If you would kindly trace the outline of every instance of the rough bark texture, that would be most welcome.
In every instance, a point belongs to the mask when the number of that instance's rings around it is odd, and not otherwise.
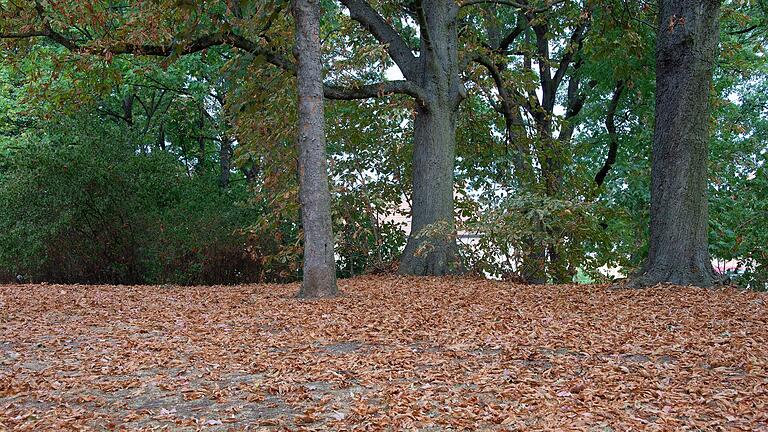
[[[299,134],[298,138],[300,195],[304,243],[303,282],[298,296],[307,298],[328,297],[337,295],[334,249],[334,240],[331,221],[329,184],[327,173],[326,148],[324,124],[322,68],[319,33],[320,15],[320,7],[319,0],[292,0],[292,8],[296,24],[296,39],[298,92]]]
[[[718,41],[720,0],[664,0],[660,2],[656,73],[657,86],[656,113],[652,159],[651,210],[649,256],[643,273],[631,282],[630,286],[640,287],[663,283],[709,287],[714,283],[714,274],[708,252],[707,163],[708,152],[709,94]]]
[[[457,22],[458,7],[455,3],[442,0],[422,0],[419,11],[421,38],[421,52],[419,58],[419,86],[426,91],[427,99],[418,105],[414,126],[413,185],[412,229],[398,269],[401,274],[424,275],[441,275],[459,272],[461,268],[458,258],[455,232],[453,191],[456,138],[456,116],[459,105],[464,96],[464,89],[459,73]]]
[[[413,188],[412,227],[406,247],[401,259],[399,270],[400,274],[425,275],[443,275],[457,272],[459,268],[457,258],[457,247],[454,235],[453,175],[455,156],[455,114],[449,110],[432,111],[419,107],[414,124]]]

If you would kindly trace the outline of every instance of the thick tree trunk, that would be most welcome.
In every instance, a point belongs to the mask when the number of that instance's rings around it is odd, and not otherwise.
[[[419,84],[430,98],[418,107],[414,124],[413,189],[412,225],[410,235],[398,269],[401,274],[426,275],[444,275],[461,271],[457,250],[455,234],[453,191],[456,138],[456,116],[459,105],[465,94],[459,73],[457,22],[458,7],[455,2],[440,0],[422,0],[419,11],[421,38],[420,66],[421,80]]]
[[[322,68],[319,32],[320,18],[320,0],[292,0],[292,8],[296,26],[296,40],[298,91],[299,134],[298,138],[300,195],[304,243],[303,282],[298,296],[306,298],[329,297],[337,294],[334,242],[331,220],[329,183],[327,172],[326,147],[324,122]]]
[[[708,250],[707,165],[709,133],[709,94],[719,35],[719,0],[662,0],[660,4],[656,72],[657,87],[656,102],[656,115],[652,159],[651,212],[649,257],[642,274],[632,281],[630,285],[637,287],[666,283],[707,287],[713,285],[714,275]]]
[[[458,272],[459,268],[455,234],[453,194],[455,150],[455,114],[450,109],[434,110],[419,107],[414,124],[414,137],[412,215],[411,231],[399,268],[400,274],[425,275],[442,275]]]

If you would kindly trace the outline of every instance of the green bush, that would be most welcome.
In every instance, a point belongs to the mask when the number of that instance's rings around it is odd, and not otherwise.
[[[217,187],[215,176],[190,176],[173,155],[166,152],[139,154],[105,140],[97,143],[79,142],[75,144],[43,143],[21,147],[5,156],[0,182],[0,277],[7,279],[22,275],[29,280],[90,283],[231,283],[258,279],[263,273],[260,262],[247,253],[248,235],[242,230],[253,218],[253,211],[237,205],[245,195],[244,187],[223,191]]]
[[[465,223],[463,228],[467,231],[478,235],[479,240],[474,244],[463,243],[462,251],[467,267],[472,271],[489,276],[528,281],[535,277],[544,282],[567,283],[573,282],[579,273],[593,280],[605,280],[606,276],[597,271],[604,263],[599,249],[610,243],[606,231],[607,210],[598,203],[591,203],[556,199],[536,194],[522,194],[503,199],[482,213],[477,219]]]

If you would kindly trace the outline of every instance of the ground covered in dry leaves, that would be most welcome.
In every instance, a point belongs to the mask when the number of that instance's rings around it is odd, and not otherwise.
[[[768,430],[768,295],[748,292],[669,287],[637,291],[612,291],[600,286],[533,287],[471,279],[369,277],[340,282],[343,298],[311,302],[294,299],[297,286],[171,287],[83,286],[40,285],[0,286],[0,430],[427,430],[582,430],[589,431],[668,430]]]

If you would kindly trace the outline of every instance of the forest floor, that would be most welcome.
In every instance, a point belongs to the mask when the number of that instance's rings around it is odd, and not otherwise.
[[[579,430],[600,432],[637,430],[768,431],[768,295],[734,290],[662,287],[640,291],[612,291],[603,286],[526,286],[464,278],[363,277],[339,282],[344,295],[335,300],[303,301],[293,298],[297,285],[248,285],[225,287],[34,285],[0,286],[0,430],[335,430]]]

